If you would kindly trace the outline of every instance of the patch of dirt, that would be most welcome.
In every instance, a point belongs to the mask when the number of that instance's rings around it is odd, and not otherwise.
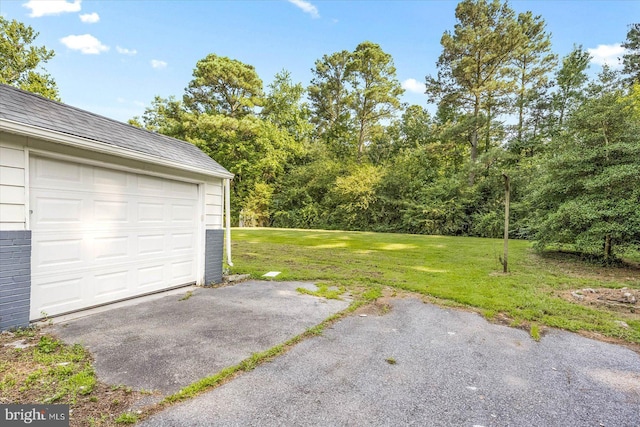
[[[605,267],[584,261],[579,254],[557,251],[550,251],[543,254],[533,254],[534,257],[544,261],[545,263],[554,265],[564,273],[573,277],[609,281],[616,281],[626,283],[631,287],[637,286],[640,287],[640,265],[631,262],[621,263],[620,265]]]
[[[583,305],[605,308],[613,311],[630,314],[632,318],[640,319],[640,290],[627,288],[614,289],[608,288],[583,288],[585,289],[570,290],[564,291],[559,294],[565,300]]]
[[[370,303],[360,307],[354,311],[354,315],[362,315],[381,316],[387,314],[392,308],[391,302],[393,299],[410,297],[415,298],[423,298],[423,295],[401,290],[387,287],[382,289],[382,296],[378,298]]]
[[[390,303],[391,297],[381,297],[370,303],[360,307],[354,311],[354,315],[375,316],[382,316],[388,313],[392,308]]]
[[[35,348],[42,336],[47,336],[56,341],[56,337],[35,329],[29,334],[16,334],[5,331],[0,334],[0,404],[34,404],[43,403],[46,398],[62,392],[61,397],[53,402],[53,404],[70,404],[70,427],[93,426],[119,426],[116,420],[122,413],[131,411],[135,404],[141,400],[148,397],[151,393],[138,391],[122,386],[113,386],[97,381],[92,391],[85,395],[78,394],[74,397],[67,394],[55,385],[35,384],[27,386],[29,376],[34,375],[38,378],[50,371],[57,363],[38,362],[33,356]],[[51,355],[60,350],[62,343]]]

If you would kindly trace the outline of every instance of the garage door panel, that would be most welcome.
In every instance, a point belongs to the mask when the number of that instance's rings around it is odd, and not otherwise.
[[[155,265],[153,266],[141,267],[137,269],[137,288],[142,290],[146,292],[151,290],[160,289],[162,286],[165,275],[164,271],[165,267],[164,265]]]
[[[68,307],[80,308],[84,299],[83,296],[83,287],[84,277],[75,275],[74,277],[53,277],[48,280],[42,280],[38,290],[44,298],[41,303],[37,305],[31,304],[31,318],[38,318],[61,312],[61,309],[67,311]]]
[[[32,318],[39,318],[44,307],[50,316],[197,281],[198,186],[194,184],[62,161],[32,158],[30,177],[30,204],[34,209],[32,216]]]
[[[163,193],[164,189],[163,181],[161,178],[141,175],[137,175],[137,186],[139,194],[143,195],[146,194],[156,194]]]
[[[173,262],[171,264],[171,277],[175,280],[184,280],[193,275],[194,269],[194,262],[191,260],[185,260],[187,261]]]
[[[192,232],[188,233],[172,233],[170,241],[170,247],[172,251],[179,251],[190,250],[195,244],[195,234]]]
[[[197,189],[192,184],[176,181],[168,181],[168,186],[167,190],[175,197],[192,199],[197,197]]]
[[[165,218],[164,211],[164,204],[144,202],[140,202],[138,205],[138,223],[158,223],[163,222]]]
[[[44,186],[54,186],[62,182],[67,186],[74,183],[80,186],[83,184],[83,171],[81,165],[52,159],[38,158],[32,161],[30,165],[31,174],[36,177],[39,183]]]
[[[190,224],[194,222],[194,206],[190,205],[182,204],[172,204],[171,209],[171,220],[174,224],[175,222],[182,223]]]
[[[126,191],[130,185],[129,182],[130,174],[123,173],[119,171],[101,168],[94,169],[93,178],[97,191]]]
[[[154,234],[140,235],[138,238],[138,254],[143,255],[154,255],[163,253],[164,249],[164,240],[165,236],[164,233],[160,234]]]
[[[83,255],[83,239],[71,239],[61,240],[56,238],[51,240],[40,240],[38,243],[39,256],[37,258],[36,268],[60,266],[62,268],[67,268],[71,264],[81,264],[84,262]]]
[[[97,261],[106,260],[110,262],[117,258],[125,258],[130,256],[130,245],[131,237],[127,235],[120,235],[122,236],[104,237],[97,237],[94,239],[95,245],[95,260]]]
[[[82,199],[73,198],[40,197],[36,199],[36,203],[30,206],[34,206],[32,219],[41,224],[73,223],[81,223],[83,216],[84,203]]]
[[[95,290],[94,297],[98,299],[106,297],[115,297],[116,300],[119,295],[127,297],[128,291],[128,284],[131,282],[129,276],[130,273],[128,269],[118,271],[109,271],[108,273],[98,274],[94,275]]]
[[[119,222],[126,223],[130,221],[129,207],[129,203],[125,201],[96,200],[94,203],[94,220],[100,222]]]

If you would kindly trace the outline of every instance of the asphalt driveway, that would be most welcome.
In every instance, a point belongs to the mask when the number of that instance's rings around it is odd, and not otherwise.
[[[640,356],[626,348],[592,340],[565,331],[552,331],[539,342],[534,341],[522,330],[491,324],[476,314],[433,306],[416,299],[395,299],[387,315],[348,316],[319,336],[304,341],[285,354],[201,396],[163,411],[143,422],[143,426],[396,426],[402,425],[439,426],[597,426],[636,427],[640,425]]]
[[[214,374],[226,367],[237,364],[254,353],[266,350],[291,338],[320,323],[326,318],[348,306],[348,301],[327,300],[296,292],[297,287],[314,287],[308,283],[259,281],[249,281],[232,286],[220,288],[194,288],[190,297],[186,298],[186,290],[159,298],[137,300],[134,304],[55,324],[52,331],[67,343],[80,343],[90,350],[95,359],[95,368],[100,380],[109,384],[129,386],[138,389],[159,391],[164,395],[172,394],[181,388],[207,376]]]

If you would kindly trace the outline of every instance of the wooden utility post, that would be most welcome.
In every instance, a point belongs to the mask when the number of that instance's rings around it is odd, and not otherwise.
[[[504,179],[505,183],[505,212],[504,235],[504,243],[503,268],[503,272],[506,273],[508,272],[508,244],[509,222],[509,216],[510,194],[510,181],[508,176],[503,173],[502,175]]]

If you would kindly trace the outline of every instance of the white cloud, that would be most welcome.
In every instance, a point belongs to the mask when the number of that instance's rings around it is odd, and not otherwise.
[[[121,54],[126,55],[132,56],[137,54],[137,50],[133,49],[129,49],[120,47],[121,46],[116,46],[116,51]]]
[[[422,94],[424,94],[426,89],[425,84],[417,81],[416,79],[410,78],[402,82],[402,88],[411,92]]]
[[[308,1],[304,0],[287,0],[291,3],[302,10],[304,12],[309,14],[314,18],[319,18],[320,16],[317,7]]]
[[[589,48],[588,52],[591,56],[591,62],[600,65],[607,65],[613,68],[620,68],[622,65],[622,56],[625,52],[625,48],[619,44],[605,45],[600,44],[595,48]]]
[[[22,6],[31,10],[30,17],[41,17],[47,15],[56,15],[68,12],[79,12],[81,9],[81,0],[74,0],[72,3],[64,0],[30,0]]]
[[[83,35],[69,35],[59,40],[70,49],[74,50],[78,50],[84,54],[100,54],[101,52],[108,51],[109,47],[102,44],[98,39],[88,33]]]
[[[158,60],[154,59],[150,61],[152,67],[156,69],[163,69],[167,67],[167,62],[160,60]]]
[[[100,18],[98,14],[95,12],[91,13],[85,14],[80,14],[79,16],[80,20],[84,23],[95,23],[99,22]]]

